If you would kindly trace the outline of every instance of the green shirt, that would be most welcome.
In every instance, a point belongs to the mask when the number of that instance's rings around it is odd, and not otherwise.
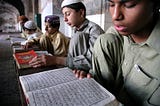
[[[159,20],[157,24],[155,27],[149,37],[145,42],[139,44],[135,43],[128,37],[119,35],[118,33],[113,27],[109,29],[107,33],[99,37],[96,42],[94,47],[93,60],[93,72],[95,79],[112,92],[116,96],[119,101],[127,105],[128,106],[135,105],[146,106],[160,106],[160,51],[160,22]]]

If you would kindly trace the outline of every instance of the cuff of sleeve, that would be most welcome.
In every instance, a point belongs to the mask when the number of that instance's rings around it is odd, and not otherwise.
[[[81,60],[77,59],[74,58],[74,59],[71,57],[67,57],[66,59],[65,66],[70,67],[68,68],[75,69],[82,70],[88,73],[90,69],[90,65],[89,62],[84,59],[79,59]],[[78,61],[76,60],[80,60]]]
[[[69,67],[69,68],[73,69],[73,60],[72,62],[73,58],[69,57],[66,58],[65,66]]]

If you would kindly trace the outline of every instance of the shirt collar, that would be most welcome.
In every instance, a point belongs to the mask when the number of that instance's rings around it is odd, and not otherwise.
[[[81,31],[88,25],[89,21],[90,20],[86,19],[85,20],[79,28],[78,30],[74,27],[73,29],[75,30],[73,31]]]
[[[160,17],[156,24],[149,37],[146,41],[147,42],[139,43],[139,45],[144,46],[142,45],[147,45],[154,49],[159,53],[160,53]],[[135,44],[130,36],[126,37],[128,38],[128,42],[133,43],[131,44]]]
[[[153,48],[158,52],[160,53],[160,17],[158,21],[157,22],[157,23],[151,33],[147,41],[146,40],[146,44],[147,44]]]
[[[56,36],[58,32],[57,30],[56,32],[55,32],[49,36],[52,38],[56,37]]]

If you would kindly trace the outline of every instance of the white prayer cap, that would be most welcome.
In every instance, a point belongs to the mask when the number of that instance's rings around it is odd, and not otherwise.
[[[81,0],[63,0],[62,5],[61,3],[61,8],[65,7],[63,6],[71,5],[72,4],[81,2]]]
[[[24,27],[28,29],[36,29],[37,28],[37,24],[36,26],[35,22],[31,21],[27,21],[26,23],[25,21]]]

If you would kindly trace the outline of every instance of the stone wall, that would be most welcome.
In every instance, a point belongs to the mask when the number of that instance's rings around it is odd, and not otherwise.
[[[16,28],[17,18],[18,15],[19,17],[19,11],[13,6],[3,1],[2,3],[0,0],[0,32],[14,32]]]

